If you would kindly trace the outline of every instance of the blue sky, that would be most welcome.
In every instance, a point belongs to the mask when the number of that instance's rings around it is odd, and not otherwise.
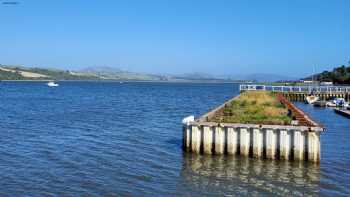
[[[78,69],[91,66],[110,66],[132,71],[152,73],[180,73],[201,72],[220,75],[236,75],[254,73],[270,73],[293,76],[307,75],[311,73],[315,65],[318,72],[343,64],[347,64],[350,59],[350,1],[329,1],[323,0],[311,1],[228,1],[152,0],[143,1],[127,0],[123,1],[49,0],[14,0],[20,3],[14,5],[0,4],[0,63],[33,66],[54,67],[66,69]]]

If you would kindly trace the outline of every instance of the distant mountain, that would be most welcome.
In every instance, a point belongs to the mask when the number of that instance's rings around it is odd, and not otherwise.
[[[271,82],[284,81],[288,81],[295,80],[298,78],[281,75],[274,74],[258,73],[253,73],[255,74],[241,75],[223,75],[217,76],[217,78],[229,80],[249,81],[262,82]]]
[[[295,80],[298,78],[288,76],[273,74],[267,74],[258,73],[254,74],[247,75],[243,78],[241,79],[246,80],[250,80],[260,82],[269,82],[284,81],[288,81]]]
[[[13,66],[7,65],[0,65],[0,80],[167,80],[167,78],[163,76],[147,74],[135,73],[121,70],[116,68],[104,66],[100,67],[89,67],[85,69],[78,71],[74,71],[54,69],[43,68],[33,67]]]
[[[94,76],[86,75],[85,74],[77,75],[69,71],[55,69],[51,69],[34,67],[13,66],[5,65],[0,65],[0,80],[94,80],[99,79]]]
[[[171,76],[175,79],[181,80],[179,79],[188,80],[222,80],[222,78],[219,78],[209,74],[196,72],[194,73],[188,73],[179,75],[175,75]]]
[[[88,67],[77,71],[54,69],[49,68],[29,67],[18,66],[0,65],[0,80],[125,80],[148,81],[200,81],[223,82],[236,82],[247,81],[270,82],[285,80],[292,80],[295,78],[278,75],[270,74],[233,75],[228,75],[222,76],[196,72],[177,75],[162,75],[148,74],[125,71],[117,68],[106,66]]]
[[[117,68],[106,66],[96,66],[94,67],[89,67],[81,69],[80,72],[84,72],[97,73],[119,73],[123,72],[122,70]]]
[[[124,71],[120,69],[112,67],[106,66],[99,66],[97,67],[89,67],[78,71],[78,73],[82,73],[88,75],[97,77],[102,79],[109,80],[164,80],[164,76],[158,75],[146,74]]]

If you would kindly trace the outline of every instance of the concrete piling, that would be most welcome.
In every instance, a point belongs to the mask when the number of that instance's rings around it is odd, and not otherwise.
[[[266,157],[270,159],[274,159],[276,154],[276,145],[277,137],[276,132],[272,129],[267,129],[266,132]]]
[[[231,155],[233,155],[237,154],[238,138],[238,129],[231,128],[227,128],[227,153]]]
[[[259,129],[255,129],[257,128],[253,129],[253,156],[257,158],[262,157],[263,153],[263,132]]]
[[[200,153],[201,137],[201,130],[197,127],[199,126],[192,126],[191,135],[191,145],[192,151],[196,153]]]
[[[219,126],[215,127],[215,154],[222,154],[224,153],[225,143],[225,133],[224,128],[223,128]]]
[[[212,154],[213,146],[213,142],[214,136],[212,130],[212,128],[208,126],[203,126],[203,152],[206,154]]]
[[[320,138],[319,133],[313,132],[309,132],[308,135],[308,160],[316,162],[320,161]]]
[[[317,128],[311,128],[303,126],[264,125],[253,125],[231,124],[226,123],[222,125],[203,123],[203,125],[199,123],[193,123],[193,125],[184,125],[183,134],[184,139],[183,144],[184,150],[193,152],[194,153],[201,153],[201,149],[203,150],[203,154],[222,154],[250,156],[249,153],[252,153],[251,157],[260,158],[290,160],[306,160],[318,163],[320,160],[320,134],[321,130]]]
[[[286,160],[288,160],[290,156],[291,142],[291,133],[286,130],[280,130],[280,158]]]
[[[184,150],[189,150],[191,145],[190,146],[191,138],[190,140],[191,136],[191,127],[187,126],[184,126],[183,129],[183,146]]]
[[[294,159],[297,160],[304,160],[304,145],[305,137],[304,132],[302,132],[297,130],[295,131],[294,132]]]
[[[248,156],[249,154],[250,138],[250,134],[247,128],[240,128],[240,154],[243,155]]]

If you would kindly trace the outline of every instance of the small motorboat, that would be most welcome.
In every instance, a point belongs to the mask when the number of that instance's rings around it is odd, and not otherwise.
[[[320,99],[318,98],[320,97],[313,95],[308,96],[306,97],[306,101],[308,104],[312,104]]]
[[[47,83],[47,86],[52,87],[56,87],[60,85],[52,81],[51,81]]]
[[[327,101],[326,104],[327,107],[337,107],[337,104],[332,101]]]
[[[326,105],[326,106],[331,107],[346,107],[350,105],[345,101],[345,99],[343,98],[335,98],[332,100],[327,102]]]

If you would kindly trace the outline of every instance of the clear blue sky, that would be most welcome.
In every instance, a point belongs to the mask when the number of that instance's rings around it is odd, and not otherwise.
[[[82,0],[12,0],[20,3],[16,5],[6,5],[0,0],[0,64],[18,64],[30,66],[58,67],[65,69],[79,69],[83,67],[105,65],[121,68],[126,70],[153,73],[179,73],[200,72],[232,75],[254,73],[271,73],[295,76],[311,74],[314,64],[318,72],[338,65],[345,64],[350,60],[350,1],[305,0],[295,1],[223,1],[157,0],[94,1]]]

